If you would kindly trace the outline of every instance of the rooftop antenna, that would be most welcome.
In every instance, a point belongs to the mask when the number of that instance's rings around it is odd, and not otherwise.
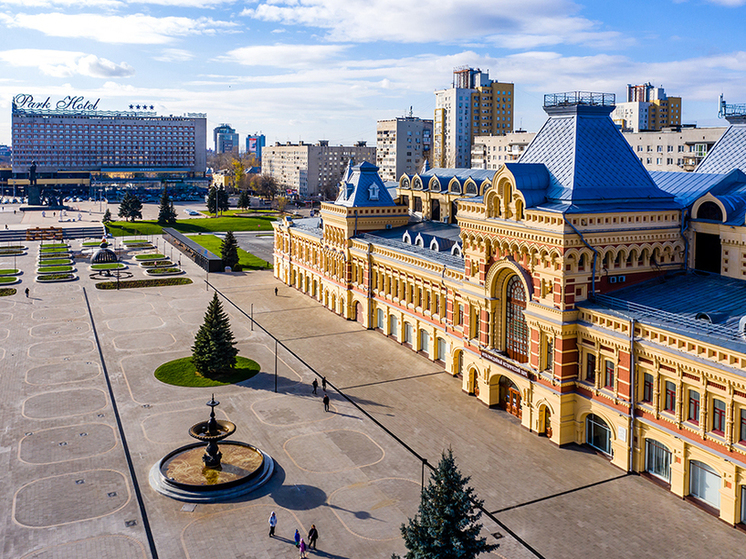
[[[410,106],[409,113],[409,114],[410,119],[413,115],[413,106]]]
[[[725,102],[723,93],[721,93],[719,99],[719,103],[718,118],[724,118],[725,114],[726,103]]]

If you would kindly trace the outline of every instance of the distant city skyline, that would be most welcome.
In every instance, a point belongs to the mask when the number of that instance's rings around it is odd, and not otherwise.
[[[650,82],[683,99],[682,122],[708,126],[725,125],[717,116],[717,99],[721,92],[729,103],[746,102],[746,55],[743,28],[746,0],[661,0],[653,3],[631,0],[622,5],[558,0],[424,2],[363,0],[261,0],[244,4],[220,0],[94,0],[76,6],[67,0],[0,0],[0,32],[4,38],[0,52],[0,144],[10,144],[10,107],[13,96],[24,92],[39,98],[79,95],[99,102],[98,110],[128,110],[130,105],[152,106],[160,114],[208,113],[208,130],[228,121],[242,137],[261,131],[271,146],[274,142],[329,140],[331,145],[350,144],[362,139],[375,146],[376,121],[406,115],[411,106],[414,116],[433,119],[436,89],[450,86],[454,67],[467,65],[488,71],[493,79],[515,83],[515,128],[537,131],[546,118],[541,108],[543,93],[577,90],[612,92],[622,99],[627,84]]]

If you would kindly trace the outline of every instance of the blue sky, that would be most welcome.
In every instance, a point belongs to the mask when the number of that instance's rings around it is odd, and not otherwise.
[[[18,92],[56,99],[72,94],[101,99],[100,110],[124,110],[131,104],[153,104],[161,114],[207,112],[209,129],[224,121],[233,125],[244,138],[247,133],[264,132],[269,142],[328,139],[334,144],[366,140],[374,146],[376,120],[404,115],[412,106],[415,116],[433,118],[434,90],[450,86],[453,67],[467,65],[489,71],[492,78],[516,83],[515,125],[535,132],[545,119],[541,106],[543,93],[579,90],[614,92],[621,98],[626,84],[650,82],[683,99],[683,121],[704,126],[724,125],[717,117],[717,98],[722,92],[729,103],[746,102],[746,0],[625,0],[621,2],[544,0],[261,0],[246,2],[217,0],[0,0],[0,144],[10,144],[10,102]]]

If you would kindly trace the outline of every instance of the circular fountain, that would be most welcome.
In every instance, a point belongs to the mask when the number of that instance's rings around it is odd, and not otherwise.
[[[201,442],[183,446],[169,453],[151,469],[149,479],[151,486],[160,493],[179,500],[194,502],[213,502],[227,500],[249,493],[267,482],[274,472],[274,463],[271,457],[259,449],[246,443],[233,441],[222,442],[236,431],[236,426],[233,422],[215,419],[215,407],[219,405],[213,395],[207,406],[211,407],[209,420],[195,424],[189,430],[189,435]]]

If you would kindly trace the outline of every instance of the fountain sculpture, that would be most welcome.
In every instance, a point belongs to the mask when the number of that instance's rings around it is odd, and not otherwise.
[[[219,405],[213,396],[207,404],[211,409],[209,420],[195,424],[189,430],[189,435],[202,442],[186,445],[174,450],[153,466],[150,473],[150,484],[158,492],[179,500],[195,502],[214,502],[231,499],[253,491],[268,481],[274,470],[274,463],[271,457],[256,447],[242,442],[223,441],[236,431],[236,425],[229,421],[215,419],[215,407]]]

